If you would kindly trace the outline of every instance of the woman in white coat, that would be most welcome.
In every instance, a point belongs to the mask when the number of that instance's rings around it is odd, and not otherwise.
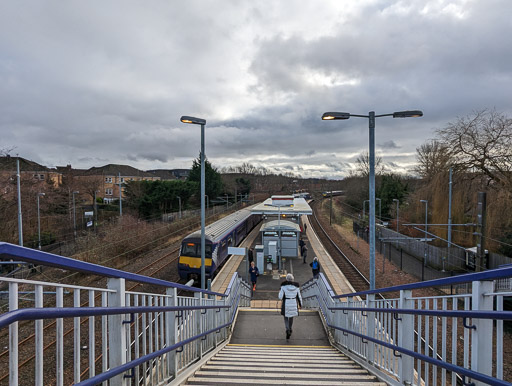
[[[302,303],[302,298],[300,292],[299,285],[296,281],[295,283],[293,275],[289,273],[286,277],[286,281],[281,284],[279,295],[279,299],[282,299],[281,313],[284,317],[284,319],[286,330],[286,339],[289,339],[292,333],[293,317],[298,316],[298,307],[301,307]]]

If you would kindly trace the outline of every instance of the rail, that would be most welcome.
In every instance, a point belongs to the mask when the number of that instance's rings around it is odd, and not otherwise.
[[[512,312],[503,310],[503,298],[512,296],[512,292],[496,292],[499,280],[512,277],[512,266],[455,277],[335,296],[323,275],[304,284],[301,288],[305,307],[318,308],[329,330],[332,344],[392,385],[417,385],[458,384],[458,376],[462,377],[462,383],[467,385],[474,384],[510,385],[511,379],[504,380],[504,368],[503,345],[504,340],[503,321],[512,319]],[[413,296],[413,290],[468,282],[472,283],[471,293],[441,296]],[[397,298],[382,300],[374,298],[379,293],[400,293]],[[360,300],[359,295],[366,295],[366,300]],[[510,366],[510,358],[506,358],[506,364]]]
[[[185,369],[228,338],[229,332],[239,306],[250,305],[250,288],[235,272],[226,293],[216,293],[96,265],[5,243],[0,243],[0,257],[9,258],[107,277],[106,288],[79,286],[67,284],[7,278],[0,278],[0,285],[9,287],[9,312],[0,315],[0,343],[9,347],[9,385],[19,385],[18,366],[20,355],[18,344],[19,338],[35,332],[35,344],[30,348],[35,355],[33,370],[33,381],[27,379],[27,374],[23,374],[23,381],[38,385],[52,384],[61,385],[73,383],[83,385],[93,385],[107,381],[110,385],[141,384],[157,384],[171,381]],[[127,280],[156,285],[163,288],[163,293],[131,292],[125,289]],[[53,333],[43,333],[44,321],[56,319],[56,327]],[[20,295],[29,291],[34,292],[34,302],[24,302]],[[194,297],[178,296],[177,290],[182,288],[194,293]],[[73,328],[72,336],[66,337],[64,333],[64,326]],[[50,335],[55,338],[55,344],[45,346]],[[81,327],[81,318],[88,318],[88,326]],[[88,307],[80,307],[84,299],[88,299]],[[88,371],[84,374],[81,370],[88,366]]]

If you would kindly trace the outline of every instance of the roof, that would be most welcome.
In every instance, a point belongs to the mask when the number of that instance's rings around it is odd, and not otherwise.
[[[295,215],[312,215],[312,209],[304,198],[293,198],[293,204],[289,206],[274,206],[272,203],[272,198],[268,198],[268,199],[252,208],[251,210],[253,214],[257,214],[276,215],[280,214]]]
[[[163,180],[173,180],[177,179],[177,178],[173,172],[173,170],[167,169],[156,169],[154,170],[147,170],[147,172],[152,174],[155,176],[159,177]]]
[[[82,175],[109,175],[116,176],[119,174],[124,177],[155,177],[155,175],[135,168],[128,165],[109,164],[99,167],[93,167],[85,171]]]
[[[29,172],[38,171],[47,171],[45,172],[51,171],[50,169],[33,161],[28,160],[21,157],[2,156],[0,159],[0,170],[8,171],[12,171],[16,172],[17,168],[17,164],[16,160],[19,159],[20,161],[20,171],[31,171]]]
[[[262,226],[259,231],[274,230],[293,230],[301,232],[300,231],[300,225],[295,222],[287,220],[271,220],[262,225]]]

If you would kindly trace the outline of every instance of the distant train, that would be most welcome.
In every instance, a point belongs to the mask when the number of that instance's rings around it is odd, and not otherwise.
[[[297,193],[293,193],[293,197],[296,198],[303,198],[307,200],[307,199],[311,199],[311,197],[310,193],[306,192],[299,192]]]
[[[239,244],[261,219],[261,215],[252,215],[250,209],[245,208],[223,218],[209,225],[205,229],[205,274],[206,278],[212,278],[215,272],[228,256],[228,247],[238,246]],[[189,235],[183,239],[178,260],[178,270],[180,278],[188,280],[200,278],[201,272],[201,231],[199,230]]]
[[[345,192],[340,190],[341,191],[326,191],[322,192],[322,195],[324,198],[333,196],[337,196],[344,195]]]

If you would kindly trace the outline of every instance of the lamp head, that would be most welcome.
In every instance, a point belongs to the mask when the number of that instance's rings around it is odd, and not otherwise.
[[[40,197],[45,196],[45,193],[38,193],[39,198]]]
[[[181,122],[191,124],[195,124],[204,125],[206,124],[206,120],[204,119],[188,116],[182,116],[180,119]]]
[[[421,203],[428,203],[428,200],[420,200]]]
[[[399,199],[393,199],[393,202],[399,202]]]
[[[350,113],[340,112],[327,112],[322,115],[322,120],[345,120],[350,118]]]
[[[423,112],[419,110],[411,110],[409,111],[404,111],[394,112],[393,114],[393,118],[404,118],[417,117],[421,117],[423,116]]]
[[[79,194],[79,191],[74,191],[71,193],[75,194]]]

